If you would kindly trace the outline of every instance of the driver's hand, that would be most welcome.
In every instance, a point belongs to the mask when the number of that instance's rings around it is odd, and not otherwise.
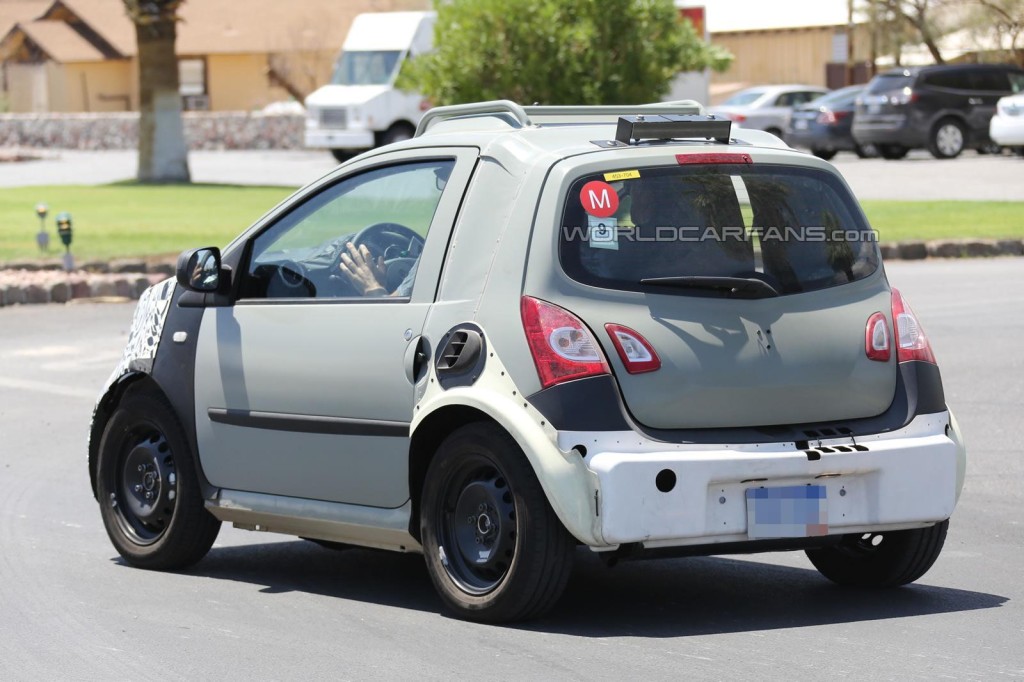
[[[384,284],[386,280],[386,270],[383,257],[373,258],[365,244],[361,245],[357,248],[353,243],[347,242],[340,258],[340,270],[359,293],[364,296],[383,296],[387,294]]]

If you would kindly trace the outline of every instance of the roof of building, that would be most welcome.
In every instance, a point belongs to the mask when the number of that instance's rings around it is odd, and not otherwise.
[[[64,63],[104,61],[105,55],[66,23],[59,21],[34,21],[22,23],[17,25],[33,43],[55,61]]]
[[[429,0],[393,0],[387,8],[380,8],[384,3],[367,0],[344,2],[332,0],[245,0],[244,4],[237,3],[201,1],[185,2],[180,9],[181,20],[177,28],[176,52],[181,55],[238,54],[327,50],[333,52],[340,49],[353,18],[359,13],[376,9],[416,9],[429,7]],[[54,0],[48,14],[59,14],[65,10],[75,15],[123,56],[134,56],[136,52],[135,30],[124,8],[123,0]]]
[[[0,37],[5,36],[16,24],[31,21],[37,18],[52,4],[52,0],[0,0]]]

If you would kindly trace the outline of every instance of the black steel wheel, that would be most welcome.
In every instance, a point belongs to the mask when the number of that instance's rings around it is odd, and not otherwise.
[[[437,590],[447,606],[462,617],[489,622],[505,622],[537,617],[551,608],[564,589],[571,567],[575,543],[553,512],[527,459],[513,439],[499,427],[478,422],[459,429],[443,442],[428,469],[421,498],[421,534],[428,571]]]
[[[932,566],[941,552],[948,529],[948,519],[933,526],[925,528],[890,532],[857,534],[844,537],[840,544],[806,551],[807,556],[815,567],[823,576],[840,585],[862,587],[895,587],[912,583],[924,575]]]
[[[128,390],[104,429],[99,449],[97,493],[104,525],[115,548],[128,563],[144,568],[167,570],[182,568],[198,561],[211,548],[221,525],[204,507],[195,473],[193,456],[174,413],[162,397],[141,387],[134,387]]]

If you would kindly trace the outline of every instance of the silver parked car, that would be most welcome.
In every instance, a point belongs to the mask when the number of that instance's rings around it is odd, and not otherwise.
[[[789,116],[793,108],[807,103],[829,92],[827,88],[805,85],[773,85],[749,88],[736,93],[719,105],[708,108],[709,113],[726,117],[742,127],[766,131],[780,137],[786,129]]]
[[[740,130],[688,103],[631,107],[525,107],[501,101],[434,109],[425,116],[414,138],[360,155],[280,203],[223,250],[208,246],[181,254],[176,278],[150,288],[139,302],[126,349],[96,404],[88,452],[89,478],[113,547],[133,566],[164,570],[186,568],[209,552],[221,523],[338,544],[420,553],[443,603],[461,617],[494,622],[532,618],[552,607],[567,584],[576,551],[592,551],[608,561],[656,556],[802,550],[824,576],[845,586],[892,587],[915,581],[937,560],[963,484],[966,453],[927,335],[905,299],[888,284],[872,229],[838,171],[760,131]]]

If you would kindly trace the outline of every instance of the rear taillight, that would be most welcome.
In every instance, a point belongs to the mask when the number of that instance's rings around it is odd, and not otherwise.
[[[747,118],[745,115],[736,113],[730,113],[725,116],[736,123],[741,123],[745,122]]]
[[[850,112],[841,111],[839,112],[828,110],[820,112],[816,120],[817,124],[828,125],[833,125],[846,118],[850,115]]]
[[[899,94],[890,97],[890,104],[895,105],[905,105],[919,101],[919,94],[908,87],[903,89]]]
[[[865,351],[868,358],[875,361],[888,362],[891,356],[891,342],[888,323],[883,313],[877,312],[869,317],[865,332]]]
[[[636,374],[654,371],[661,367],[660,359],[652,346],[641,334],[625,326],[609,323],[605,327],[620,358],[628,373]]]
[[[521,300],[521,316],[529,345],[543,389],[566,381],[611,373],[602,351],[591,333],[579,318],[559,306],[524,295]]]
[[[676,154],[677,163],[681,165],[690,164],[743,164],[748,165],[753,163],[752,158],[749,154],[743,153],[686,153],[686,154]]]
[[[935,364],[936,360],[929,342],[916,316],[898,290],[894,288],[891,295],[895,343],[897,351],[897,362],[903,362],[915,360]]]

